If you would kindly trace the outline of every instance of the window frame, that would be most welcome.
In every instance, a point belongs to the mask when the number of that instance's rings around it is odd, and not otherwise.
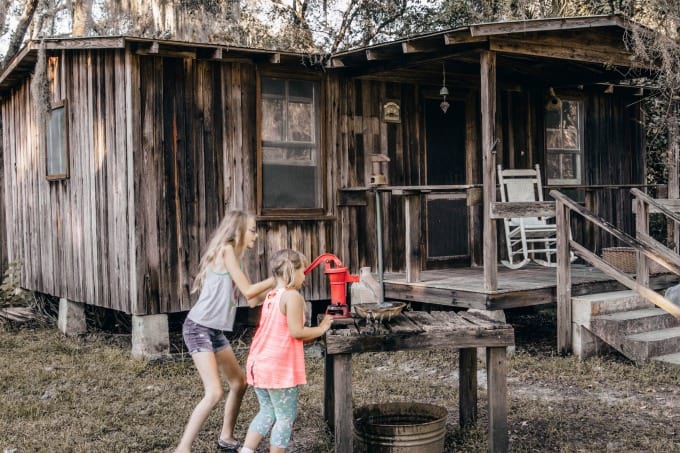
[[[545,161],[545,175],[547,185],[568,186],[578,186],[583,184],[584,171],[585,161],[584,163],[585,153],[584,147],[585,139],[585,133],[584,129],[585,123],[584,117],[585,113],[585,102],[583,98],[576,96],[560,96],[561,102],[573,102],[578,104],[578,138],[579,148],[574,150],[564,148],[548,148],[548,126],[546,123],[547,116],[545,106],[543,111],[544,119],[543,126]],[[579,155],[578,174],[578,178],[550,178],[549,158],[553,154],[563,155],[570,154]],[[560,111],[563,106],[560,105]],[[561,132],[564,129],[560,128]]]
[[[68,135],[69,137],[69,124],[68,117],[69,115],[68,102],[65,98],[60,100],[52,102],[46,119],[45,130],[45,176],[48,181],[58,181],[70,179],[70,152]],[[58,173],[50,174],[50,157],[53,153],[50,153],[49,129],[50,129],[49,123],[51,119],[52,112],[58,109],[63,109],[63,142],[65,169],[65,173]]]
[[[325,102],[322,76],[293,74],[286,72],[257,68],[256,81],[256,103],[257,187],[257,213],[260,218],[297,219],[306,219],[323,217],[326,212],[327,203],[325,135]],[[264,193],[263,189],[264,181],[264,165],[263,146],[265,142],[262,135],[263,105],[262,82],[263,78],[275,78],[290,81],[305,81],[314,82],[318,91],[318,110],[313,113],[317,115],[316,131],[318,154],[318,161],[316,166],[320,181],[318,182],[320,190],[318,207],[310,208],[264,208]]]

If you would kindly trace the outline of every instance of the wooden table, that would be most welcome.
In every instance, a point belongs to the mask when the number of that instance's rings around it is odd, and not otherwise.
[[[366,321],[359,319],[335,320],[333,328],[325,334],[326,349],[324,391],[324,416],[335,435],[335,453],[353,452],[353,420],[351,370],[351,354],[367,352],[385,352],[414,349],[459,349],[459,418],[461,426],[476,424],[477,417],[477,348],[486,348],[489,427],[488,434],[489,452],[504,452],[508,450],[507,416],[506,347],[514,344],[514,331],[510,325],[465,312],[425,312],[409,311],[402,314],[383,324],[384,330],[376,334],[374,329],[366,327]]]

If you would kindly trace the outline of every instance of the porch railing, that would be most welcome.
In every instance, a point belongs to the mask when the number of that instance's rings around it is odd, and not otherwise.
[[[678,254],[678,246],[677,242],[679,237],[678,228],[680,224],[680,216],[677,212],[680,208],[680,199],[654,199],[649,195],[637,189],[631,189],[631,193],[633,197],[633,209],[636,214],[636,237],[642,242],[659,250],[668,261],[680,264],[680,257]],[[674,251],[669,248],[649,235],[649,215],[653,213],[660,213],[673,222],[674,230],[674,237],[676,242]],[[637,270],[638,280],[642,281],[646,283],[649,281],[649,269],[647,260],[638,254],[637,265]]]
[[[579,214],[583,219],[615,237],[638,253],[638,271],[649,258],[680,276],[680,256],[669,254],[665,246],[648,241],[639,240],[622,231],[601,217],[596,215],[559,191],[553,190],[549,194],[556,201],[557,251],[557,344],[559,353],[568,353],[571,349],[571,292],[570,249],[587,262],[623,285],[636,292],[680,320],[680,308],[647,286],[648,281],[636,280],[608,263],[584,246],[571,238],[569,233],[570,217],[572,212]],[[638,211],[638,218],[643,216]]]

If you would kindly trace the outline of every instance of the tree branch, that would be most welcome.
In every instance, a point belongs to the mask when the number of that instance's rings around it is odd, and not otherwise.
[[[0,66],[3,70],[7,65],[18,52],[22,44],[27,31],[35,13],[37,5],[39,0],[28,0],[25,6],[24,11],[14,32],[12,35],[7,52]]]

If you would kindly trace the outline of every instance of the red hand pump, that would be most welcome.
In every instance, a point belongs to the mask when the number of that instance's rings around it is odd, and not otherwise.
[[[347,267],[343,267],[342,262],[334,254],[328,253],[324,253],[316,258],[304,271],[305,275],[320,264],[324,262],[324,273],[328,276],[330,283],[330,289],[331,305],[327,308],[326,313],[339,317],[350,317],[346,301],[346,283],[359,282],[359,275],[352,275],[348,273]],[[335,266],[331,268],[331,262]]]

